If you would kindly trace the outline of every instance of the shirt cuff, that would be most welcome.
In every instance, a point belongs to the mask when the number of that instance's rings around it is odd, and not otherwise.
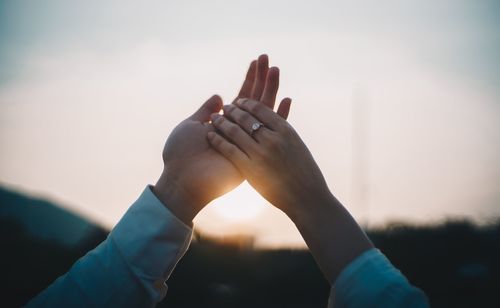
[[[151,186],[147,186],[139,198],[129,209],[112,231],[109,236],[128,265],[134,276],[138,278],[148,292],[159,301],[165,296],[167,288],[165,282],[169,277],[177,263],[187,250],[191,241],[193,230],[181,221],[163,205],[153,193]]]
[[[373,305],[384,307],[428,307],[427,299],[424,293],[417,288],[411,285],[403,274],[391,264],[389,260],[377,249],[373,248],[360,255],[343,270],[337,279],[332,289],[329,307],[364,307]]]

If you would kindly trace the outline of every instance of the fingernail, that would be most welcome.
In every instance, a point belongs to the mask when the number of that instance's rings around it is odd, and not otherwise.
[[[242,105],[247,99],[245,98],[241,98],[237,100],[236,103],[238,106]]]
[[[219,116],[220,118],[220,114],[216,113],[212,113],[210,117],[211,117],[212,121],[216,120]]]

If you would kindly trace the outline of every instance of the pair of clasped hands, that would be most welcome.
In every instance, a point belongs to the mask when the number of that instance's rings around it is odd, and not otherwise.
[[[274,110],[279,83],[279,68],[270,67],[267,55],[260,55],[257,60],[252,61],[239,94],[231,104],[224,105],[221,98],[215,95],[208,100],[192,115],[177,126],[167,139],[163,152],[164,170],[152,191],[169,210],[187,225],[192,225],[192,220],[203,207],[213,200],[235,188],[245,179],[267,200],[286,214],[294,222],[326,277],[332,283],[343,268],[357,256],[373,246],[347,211],[329,190],[321,171],[301,138],[286,120],[291,106],[291,99],[285,97],[280,103],[275,113]],[[218,114],[222,108],[224,115]]]

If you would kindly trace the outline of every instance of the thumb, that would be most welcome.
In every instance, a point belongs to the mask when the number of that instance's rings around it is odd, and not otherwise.
[[[190,117],[191,120],[199,121],[203,123],[207,122],[210,120],[210,116],[212,113],[216,113],[220,111],[222,107],[223,103],[223,102],[221,97],[217,95],[214,95],[209,99],[192,115]]]

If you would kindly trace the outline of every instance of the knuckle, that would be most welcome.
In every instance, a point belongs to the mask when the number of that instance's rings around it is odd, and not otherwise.
[[[289,124],[287,122],[287,126],[286,133],[288,138],[293,139],[297,139],[298,137],[298,135],[294,128]]]
[[[259,140],[259,142],[263,143],[264,147],[269,148],[273,142],[273,138],[274,139],[272,135],[264,134],[262,134],[262,136]]]
[[[267,160],[267,158],[268,152],[267,147],[258,147],[255,152],[256,152],[256,158],[258,162],[263,162]]]
[[[239,131],[237,126],[236,125],[232,125],[228,127],[227,132],[228,136],[233,137],[234,137],[238,134],[238,130]]]
[[[221,147],[221,146],[223,142],[222,138],[218,137],[220,136],[215,136],[213,140],[213,144],[217,147]]]
[[[224,147],[224,142],[225,140],[218,136],[215,138],[214,139],[214,143],[215,147],[219,148],[220,149]]]
[[[234,146],[228,145],[225,149],[225,153],[229,156],[234,156],[236,154],[236,150]]]
[[[255,114],[259,112],[260,108],[261,107],[257,101],[250,101],[252,102],[248,105],[248,109],[251,113]]]
[[[268,145],[269,149],[273,152],[278,152],[280,150],[281,146],[281,145],[279,140],[269,140]]]
[[[239,119],[237,119],[239,123],[245,123],[249,121],[251,116],[246,112],[243,111],[239,113],[238,118]]]
[[[278,130],[287,136],[289,136],[293,133],[293,129],[291,125],[286,121],[279,121],[278,125]]]
[[[270,138],[267,142],[266,146],[267,146],[269,152],[273,153],[273,156],[277,156],[279,157],[283,155],[286,155],[286,143],[283,138]]]

